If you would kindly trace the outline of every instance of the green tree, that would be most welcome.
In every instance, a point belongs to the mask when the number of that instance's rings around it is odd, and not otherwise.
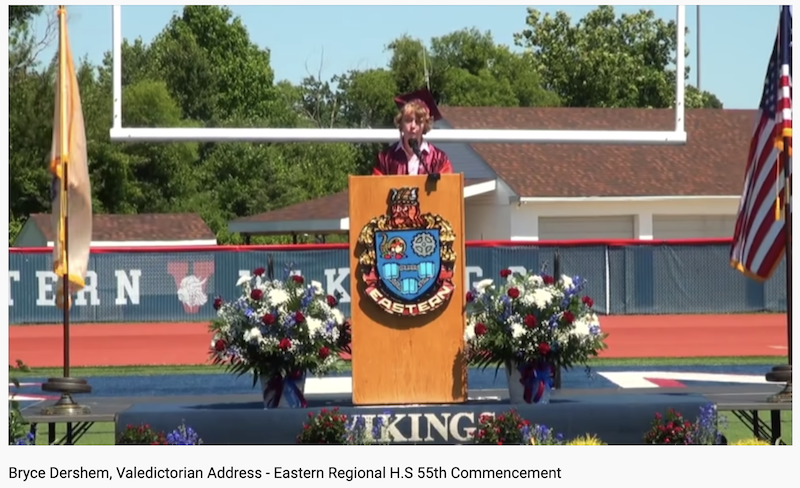
[[[641,10],[636,13],[617,16],[612,6],[600,6],[575,23],[565,12],[559,11],[554,16],[541,14],[538,10],[529,8],[526,21],[528,28],[514,35],[516,44],[527,49],[534,68],[540,75],[546,87],[556,92],[567,107],[621,107],[664,108],[674,105],[675,70],[671,68],[677,48],[676,22],[657,19],[653,10]],[[706,92],[698,93],[695,89],[686,100],[688,108],[722,105],[714,96]],[[683,47],[686,56],[689,49]]]

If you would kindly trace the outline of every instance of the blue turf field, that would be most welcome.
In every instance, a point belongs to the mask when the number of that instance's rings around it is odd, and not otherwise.
[[[604,377],[603,373],[624,373],[635,378],[664,378],[657,373],[683,373],[671,379],[687,386],[720,386],[736,384],[751,384],[759,381],[772,365],[706,365],[698,366],[600,366],[589,376],[582,370],[567,371],[561,376],[564,389],[593,388],[622,388],[630,385],[616,383]],[[255,393],[250,377],[236,377],[225,374],[191,374],[183,375],[93,377],[88,379],[93,388],[92,396],[103,397],[138,396],[213,395]],[[494,370],[470,370],[468,380],[470,389],[507,388],[504,370],[496,376]],[[46,378],[25,378],[18,394],[31,397],[43,395],[39,385]],[[697,380],[698,374],[703,379]]]

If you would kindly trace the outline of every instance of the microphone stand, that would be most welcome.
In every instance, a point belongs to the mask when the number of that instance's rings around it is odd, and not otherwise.
[[[419,144],[416,139],[409,140],[409,145],[422,166],[427,174],[427,178],[429,182],[434,183],[440,179],[441,175],[438,173],[431,173],[426,161],[419,147]]]

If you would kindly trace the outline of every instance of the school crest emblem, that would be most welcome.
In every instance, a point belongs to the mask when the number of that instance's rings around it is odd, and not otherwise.
[[[432,312],[448,302],[455,288],[452,281],[456,253],[453,249],[455,234],[450,224],[439,215],[421,212],[417,188],[405,187],[390,191],[388,213],[372,219],[361,231],[358,238],[360,271],[365,288],[365,294],[387,313],[402,316],[415,316]]]

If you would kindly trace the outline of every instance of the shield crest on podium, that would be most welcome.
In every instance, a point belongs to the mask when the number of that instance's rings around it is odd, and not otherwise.
[[[376,241],[376,260],[378,277],[386,291],[392,294],[400,302],[414,302],[432,290],[438,276],[440,265],[440,246],[438,229],[422,230],[405,230],[380,232]]]
[[[386,312],[395,315],[411,316],[429,313],[445,305],[456,287],[452,284],[453,268],[456,258],[453,246],[455,235],[449,223],[439,215],[421,212],[417,188],[405,187],[391,190],[389,201],[389,212],[370,221],[360,232],[357,243],[361,246],[359,262],[366,295]]]

